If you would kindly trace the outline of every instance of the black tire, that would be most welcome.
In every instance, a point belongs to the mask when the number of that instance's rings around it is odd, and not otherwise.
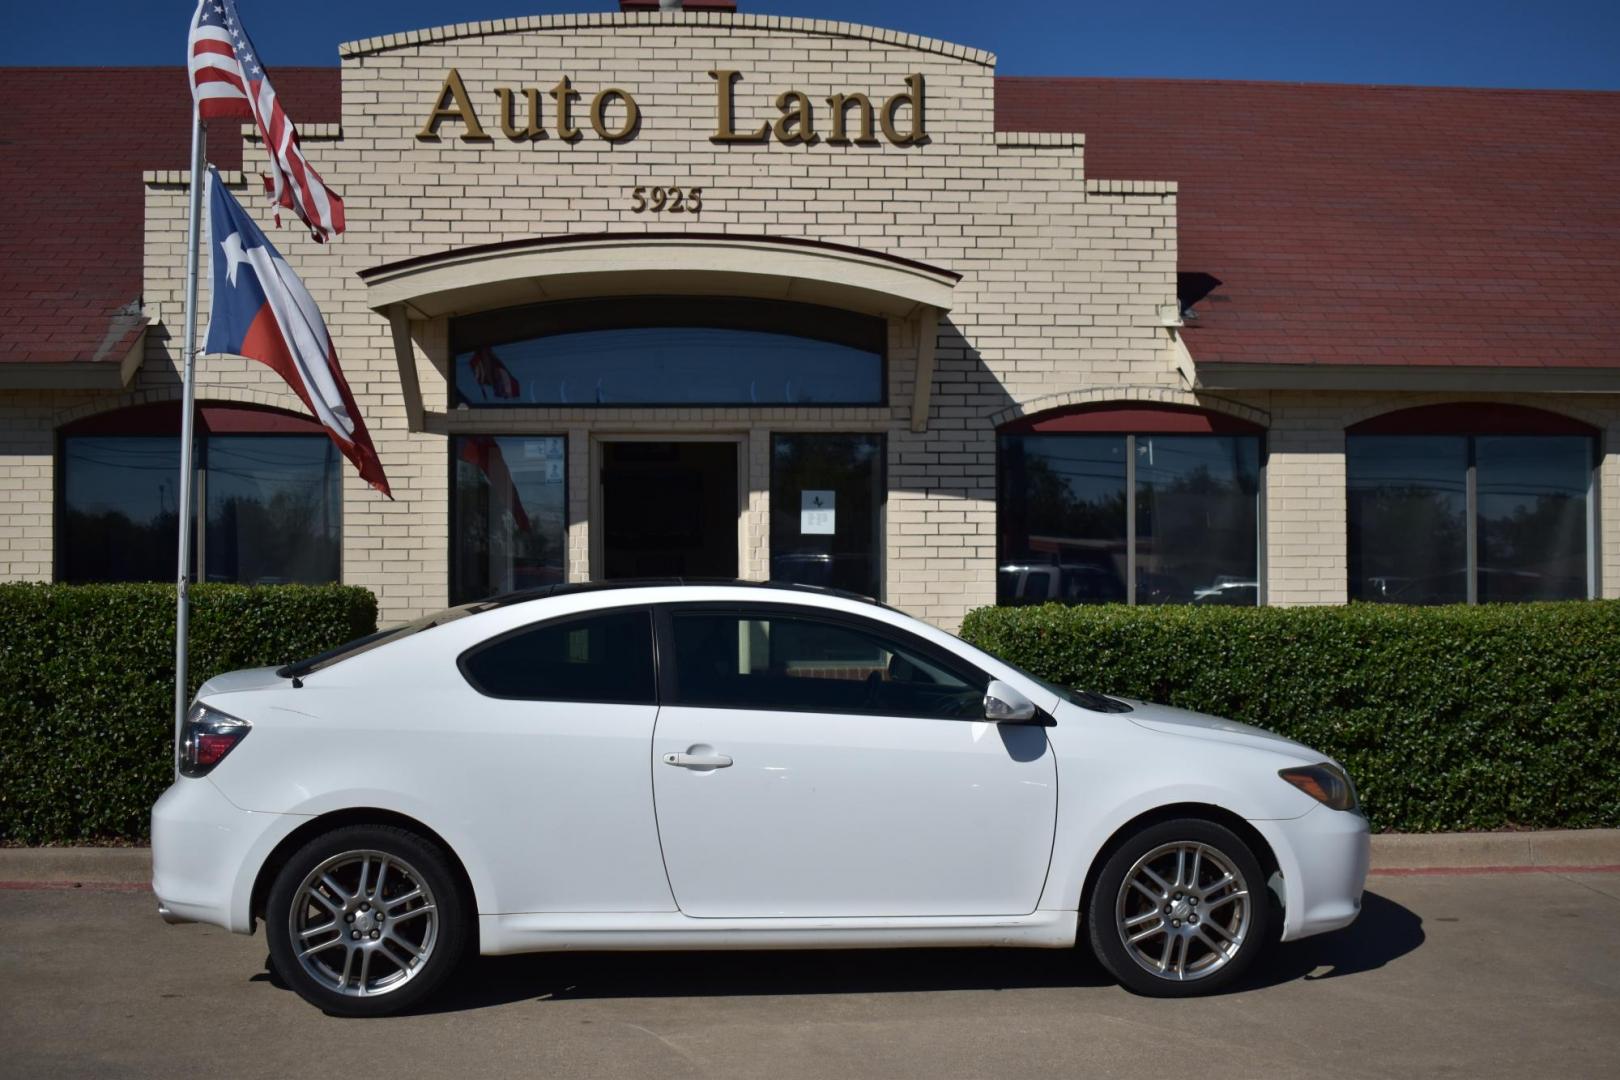
[[[307,1001],[331,1015],[361,1017],[385,1016],[409,1009],[437,990],[459,962],[468,940],[468,904],[450,867],[449,857],[437,845],[401,827],[375,825],[344,826],[306,842],[278,872],[267,897],[265,919],[270,959],[278,976]],[[307,923],[322,907],[302,892],[312,873],[332,860],[372,852],[373,863],[348,869],[353,864],[341,861],[332,869],[338,876],[338,896],[358,894],[340,904],[331,914],[337,937],[310,963],[325,974],[334,974],[340,962],[346,964],[339,978],[352,980],[366,950],[381,950],[370,958],[368,987],[392,976],[394,982],[362,997],[343,992],[307,969],[295,948],[293,922],[302,917]],[[394,911],[395,924],[403,928],[388,941],[381,940],[385,928],[380,918],[375,929],[369,925],[382,911],[372,911],[365,881],[375,884],[377,871],[363,868],[380,864],[377,854],[394,861],[395,876],[391,882],[385,872],[382,883],[382,898],[393,904],[414,878],[422,895]],[[366,932],[347,929],[356,918]],[[356,967],[347,967],[347,955],[355,953]],[[345,942],[359,933],[362,940],[357,946]],[[328,939],[323,935],[307,939],[318,944]],[[428,954],[420,959],[405,945]],[[429,915],[437,916],[429,931]]]
[[[1207,819],[1182,818],[1149,825],[1114,847],[1098,876],[1085,913],[1091,946],[1100,963],[1128,990],[1153,997],[1188,997],[1218,993],[1242,977],[1271,943],[1273,920],[1272,905],[1261,864],[1249,845],[1233,831]],[[1151,901],[1142,890],[1127,885],[1127,876],[1150,854],[1155,857],[1145,865],[1171,889],[1157,901]],[[1184,856],[1180,878],[1173,881],[1177,855],[1172,845],[1184,845],[1196,852],[1200,887],[1185,887],[1194,859]],[[1213,889],[1222,863],[1235,874],[1233,883]],[[1134,948],[1126,943],[1126,932],[1143,936]],[[1139,871],[1137,876],[1157,892],[1152,876]],[[1121,928],[1123,920],[1140,920],[1130,932]],[[1171,958],[1165,967],[1158,966],[1167,954]],[[1221,931],[1238,938],[1234,945]]]

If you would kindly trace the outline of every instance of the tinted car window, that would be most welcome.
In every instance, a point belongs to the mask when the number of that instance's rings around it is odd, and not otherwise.
[[[460,663],[464,674],[473,687],[493,697],[537,700],[656,704],[651,618],[646,610],[636,609],[553,621],[501,637],[467,652]]]
[[[763,613],[676,612],[672,617],[678,704],[696,706],[982,719],[985,679],[965,666],[892,639],[889,635],[834,621]]]

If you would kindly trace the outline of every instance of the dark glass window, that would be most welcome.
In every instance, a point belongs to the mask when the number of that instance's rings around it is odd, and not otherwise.
[[[69,582],[173,580],[176,570],[180,440],[176,437],[146,436],[84,436],[63,438],[60,458],[61,510],[58,520],[59,580]]]
[[[1135,435],[1136,599],[1138,603],[1192,603],[1254,606],[1258,601],[1258,535],[1259,441],[1257,437],[1182,435]]]
[[[338,580],[341,566],[341,455],[330,438],[269,435],[219,435],[208,438],[204,480],[207,523],[204,548],[207,580],[269,584],[291,582],[312,583]]]
[[[467,652],[460,663],[466,679],[481,692],[494,697],[540,700],[640,704],[656,704],[651,617],[644,608],[559,620],[505,635]]]
[[[882,574],[885,438],[881,435],[836,434],[777,434],[772,441],[771,504],[771,580],[841,589],[876,598],[881,596]]]
[[[1467,535],[1466,478],[1468,439],[1458,436],[1351,436],[1346,441],[1349,595],[1351,599],[1426,604],[1464,602],[1467,598]]]
[[[1421,604],[1577,599],[1588,597],[1589,487],[1595,450],[1593,438],[1580,435],[1366,435],[1346,436],[1349,543],[1349,596],[1359,600]],[[1469,557],[1469,527],[1473,527],[1473,561]]]
[[[1475,439],[1475,458],[1477,471],[1479,602],[1573,599],[1587,598],[1587,500],[1594,453],[1591,438],[1576,436],[1482,436]]]
[[[998,448],[998,603],[1007,604],[1127,602],[1133,586],[1137,603],[1257,604],[1258,600],[1258,510],[1260,441],[1257,435],[1072,434],[1001,435]]]
[[[265,434],[207,434],[196,441],[194,491],[204,525],[192,558],[202,580],[252,584],[319,583],[339,580],[341,569],[341,458],[326,435]],[[179,438],[159,435],[70,435],[62,438],[59,579],[67,582],[172,580],[175,572],[178,502]]]
[[[657,297],[630,297],[536,305],[458,318],[451,324],[457,401],[475,408],[520,405],[591,406],[720,405],[876,405],[885,402],[886,325],[882,319],[810,305],[758,300]]]
[[[566,535],[566,440],[559,436],[475,436],[456,436],[450,440],[453,474],[451,525],[451,602],[457,604],[511,591],[558,583],[564,579]]]
[[[840,622],[793,615],[676,611],[672,617],[675,658],[676,704],[747,709],[982,719],[985,678],[956,662],[894,640],[882,628],[867,629]]]

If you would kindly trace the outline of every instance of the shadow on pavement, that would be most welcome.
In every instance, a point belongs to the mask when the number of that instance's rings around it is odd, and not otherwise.
[[[459,1012],[525,1001],[674,997],[784,996],[814,994],[869,994],[1113,986],[1113,981],[1084,947],[1078,950],[954,949],[563,953],[471,958],[416,1014]],[[1296,981],[1339,977],[1375,969],[1416,949],[1425,940],[1418,915],[1377,894],[1366,893],[1358,922],[1342,931],[1277,946],[1233,993]],[[280,980],[263,974],[253,977],[286,989]]]
[[[1342,930],[1276,946],[1268,962],[1239,985],[1238,989],[1251,989],[1300,979],[1311,981],[1340,977],[1377,969],[1417,949],[1426,941],[1421,918],[1409,909],[1376,893],[1366,892],[1363,896],[1361,913],[1354,924]]]

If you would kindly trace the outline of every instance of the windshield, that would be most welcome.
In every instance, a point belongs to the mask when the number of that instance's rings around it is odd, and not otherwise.
[[[1095,692],[1063,686],[1044,679],[998,656],[997,660],[1008,667],[1070,703],[1092,711],[1108,713],[1124,713],[1133,711],[1133,707],[1126,702]]]

